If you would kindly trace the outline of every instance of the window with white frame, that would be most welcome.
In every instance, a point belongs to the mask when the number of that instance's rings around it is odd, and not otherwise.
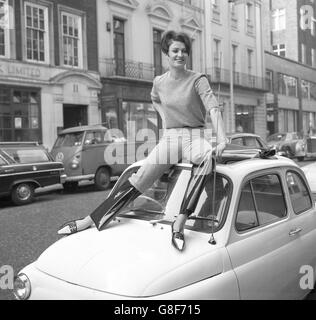
[[[281,9],[276,9],[272,11],[272,31],[276,31],[285,30],[286,26],[286,13],[285,8]]]
[[[0,57],[9,57],[10,51],[10,38],[9,40],[10,35],[9,31],[10,27],[9,10],[8,0],[0,0]]]
[[[62,41],[63,65],[82,68],[83,63],[82,60],[82,20],[81,16],[76,15],[66,12],[61,12],[62,32]]]
[[[302,43],[301,46],[301,62],[304,64],[306,64],[306,45]]]
[[[249,3],[249,1],[246,5],[246,19],[248,22],[252,22],[253,20],[253,7],[252,3]]]
[[[253,50],[249,49],[247,49],[247,53],[248,69],[248,75],[252,75],[253,67]]]
[[[48,18],[48,8],[43,6],[38,5],[34,3],[29,2],[25,2],[25,29],[26,37],[25,35],[26,43],[26,59],[32,61],[47,63],[49,62],[49,41]]]
[[[285,44],[275,44],[277,45],[273,45],[272,48],[273,52],[280,56],[285,57],[286,55],[286,49]]]
[[[311,63],[312,67],[315,67],[316,69],[316,49],[312,48],[311,51]]]
[[[213,60],[214,66],[214,67],[219,68],[220,68],[220,57],[221,45],[221,41],[218,39],[214,39],[213,42],[214,49],[213,52],[213,56],[214,62]]]

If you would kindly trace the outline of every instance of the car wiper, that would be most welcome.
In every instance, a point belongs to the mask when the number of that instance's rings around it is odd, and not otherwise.
[[[215,218],[217,217],[213,215],[210,215],[206,217],[196,216],[189,216],[188,219],[195,220],[200,220],[211,221],[217,223],[219,223],[219,220]]]
[[[135,211],[148,213],[159,214],[164,214],[164,212],[162,211],[153,210],[149,209],[139,208],[129,208],[130,211]]]

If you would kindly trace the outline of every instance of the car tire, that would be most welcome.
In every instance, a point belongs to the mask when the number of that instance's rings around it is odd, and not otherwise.
[[[76,181],[71,181],[69,182],[65,182],[63,185],[64,190],[67,191],[75,191],[78,187],[78,182]]]
[[[299,162],[304,161],[304,156],[299,156],[301,157],[297,157],[298,161],[301,161]]]
[[[103,167],[98,169],[95,175],[94,181],[96,189],[102,191],[100,190],[105,190],[109,188],[111,181],[111,175],[109,169]]]
[[[12,202],[16,205],[22,205],[30,203],[34,201],[35,191],[34,185],[30,183],[21,183],[19,184],[14,186],[11,195]]]

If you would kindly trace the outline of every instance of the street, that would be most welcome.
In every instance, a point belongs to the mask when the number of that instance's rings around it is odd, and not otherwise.
[[[95,191],[94,185],[85,185],[79,187],[77,191],[66,192],[59,190],[55,190],[39,194],[35,202],[29,205],[18,207],[13,205],[8,201],[1,199],[0,204],[0,266],[5,265],[9,265],[13,267],[15,273],[28,264],[32,262],[48,247],[61,237],[57,235],[58,227],[67,221],[85,216],[90,213],[93,209],[103,201],[109,191]],[[11,290],[6,290],[0,289],[0,300],[10,300],[14,299]],[[316,300],[315,293],[309,295],[308,299]],[[299,162],[300,167],[308,164],[310,161]]]

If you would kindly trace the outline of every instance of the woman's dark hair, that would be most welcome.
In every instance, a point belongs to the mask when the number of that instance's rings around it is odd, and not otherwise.
[[[177,32],[170,30],[171,31],[167,31],[162,35],[161,44],[161,48],[162,52],[168,55],[169,47],[171,45],[172,41],[178,41],[184,43],[187,53],[190,54],[191,48],[191,42],[190,38],[186,33],[182,32]]]

